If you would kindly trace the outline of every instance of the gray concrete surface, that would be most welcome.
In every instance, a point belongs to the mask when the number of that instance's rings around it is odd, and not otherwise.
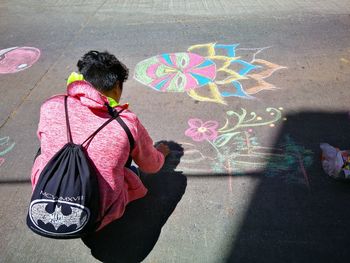
[[[0,167],[0,262],[97,262],[80,240],[58,241],[38,237],[29,231],[24,222],[31,191],[30,182],[30,169],[38,144],[36,133],[40,105],[48,96],[65,92],[65,80],[82,54],[91,49],[108,50],[129,66],[131,75],[123,95],[123,100],[128,102],[148,129],[154,140],[172,140],[183,144],[186,151],[177,169],[188,177],[187,190],[176,209],[163,228],[159,240],[144,262],[348,262],[350,253],[348,248],[350,233],[349,225],[350,213],[347,208],[349,201],[349,184],[335,182],[327,178],[321,168],[318,145],[322,140],[350,150],[349,129],[350,33],[350,4],[348,0],[289,1],[285,0],[250,1],[166,0],[123,0],[33,1],[0,1],[0,49],[18,46],[31,46],[41,50],[41,57],[31,68],[12,74],[0,74],[0,138],[9,138],[7,143],[0,145],[0,152],[14,143],[14,148],[2,156]],[[285,67],[265,79],[279,89],[263,91],[255,95],[256,100],[247,100],[236,97],[226,98],[227,105],[196,101],[184,93],[159,93],[133,79],[134,67],[142,60],[163,53],[184,52],[193,45],[213,42],[224,44],[240,43],[241,50],[268,47],[256,57]],[[194,143],[185,133],[188,119],[216,120],[222,128],[228,111],[241,112],[241,108],[256,113],[264,119],[272,117],[265,111],[267,107],[282,108],[283,117],[271,127],[267,125],[252,127],[261,145],[286,150],[279,166],[269,159],[263,166],[253,166],[243,169],[214,170],[213,165],[220,159],[212,159],[214,149],[208,142]],[[312,164],[305,159],[290,163],[284,137],[288,134],[297,144],[310,152]]]

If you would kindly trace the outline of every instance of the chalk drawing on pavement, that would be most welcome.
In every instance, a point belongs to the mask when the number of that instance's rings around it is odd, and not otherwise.
[[[348,49],[346,54],[339,59],[342,64],[345,64],[350,65],[350,59],[349,52],[350,54],[350,49]]]
[[[343,57],[339,60],[342,62],[346,64],[350,64],[350,60],[346,58]]]
[[[205,171],[209,169],[212,173],[233,175],[245,173],[254,171],[264,169],[266,176],[277,177],[282,177],[284,181],[301,183],[309,186],[309,179],[306,170],[312,163],[312,157],[313,153],[295,142],[291,137],[286,135],[283,139],[282,143],[273,147],[263,146],[255,134],[260,127],[267,127],[274,128],[277,122],[287,119],[282,117],[282,108],[267,108],[264,114],[258,114],[252,111],[248,114],[247,110],[242,108],[240,112],[234,111],[227,111],[224,125],[219,128],[219,122],[212,120],[206,121],[196,118],[188,119],[189,128],[185,131],[185,135],[191,138],[194,143],[182,143],[185,149],[184,155],[181,160],[184,170],[192,172],[203,172],[202,165],[205,165]],[[206,144],[204,152],[202,143]]]
[[[11,141],[9,137],[7,136],[8,137],[4,137],[0,138],[0,167],[5,162],[5,158],[2,157],[4,156],[8,153],[14,148],[15,144],[15,143]]]
[[[0,74],[15,73],[26,69],[30,67],[39,59],[40,55],[40,50],[34,47],[13,47],[9,48],[0,50]]]
[[[256,94],[264,90],[273,90],[278,88],[265,80],[278,70],[287,68],[256,57],[269,47],[259,48],[238,48],[239,44],[226,45],[214,43],[209,43],[190,46],[186,52],[170,53],[166,53],[143,60],[136,65],[134,77],[139,82],[160,92],[185,92],[195,100],[227,104],[226,98],[231,97],[237,97],[245,99],[254,99]]]

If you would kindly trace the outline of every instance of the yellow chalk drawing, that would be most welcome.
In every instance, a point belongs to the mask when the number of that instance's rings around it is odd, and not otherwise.
[[[261,52],[270,47],[250,49],[241,49],[237,48],[238,44],[230,45],[224,45],[213,43],[205,44],[195,45],[188,48],[189,52],[200,54],[205,58],[212,61],[216,64],[216,77],[209,87],[211,96],[205,96],[201,95],[203,89],[191,90],[188,94],[193,98],[200,101],[209,101],[223,104],[227,104],[224,98],[231,97],[238,97],[248,99],[254,98],[252,95],[256,94],[264,90],[273,90],[278,88],[264,80],[269,77],[275,72],[280,69],[285,69],[286,67],[278,65],[262,59],[257,59],[256,56]],[[243,60],[241,57],[236,55],[240,50],[249,51],[253,52],[253,59],[250,61]],[[249,80],[257,84],[250,86],[243,86],[245,80]],[[240,70],[233,69],[232,66],[240,66]],[[226,55],[218,55],[218,52],[224,53]]]
[[[350,62],[348,59],[343,58],[339,59],[344,63],[349,64]]]

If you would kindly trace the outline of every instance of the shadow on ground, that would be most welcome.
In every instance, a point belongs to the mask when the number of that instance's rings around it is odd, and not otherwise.
[[[174,152],[167,158],[164,166],[161,171],[154,175],[142,175],[141,179],[149,191],[146,197],[132,202],[128,205],[122,218],[110,224],[97,233],[93,239],[87,237],[83,241],[91,250],[92,255],[97,259],[104,262],[124,262],[128,263],[139,262],[146,258],[153,248],[159,237],[162,228],[180,200],[185,191],[187,183],[186,177],[180,172],[176,172],[175,169],[178,164],[183,153],[182,147],[174,142],[168,142],[170,149]]]
[[[282,158],[280,163],[269,163],[265,170],[254,173],[237,175],[259,178],[259,182],[253,195],[239,231],[233,235],[232,247],[226,258],[226,263],[241,262],[277,263],[284,262],[308,263],[313,262],[348,262],[350,257],[350,223],[350,183],[332,180],[322,171],[319,143],[326,142],[341,149],[350,149],[350,120],[347,112],[302,112],[297,114],[286,115],[287,120],[283,125],[275,143],[276,149],[284,144],[286,136],[293,139],[295,143],[312,152],[312,162],[308,167],[302,158],[302,165],[295,163],[288,163],[289,158]],[[113,224],[105,228],[109,238],[98,240],[97,249],[92,251],[93,256],[105,262],[139,262],[146,258],[158,240],[162,228],[180,200],[186,189],[186,177],[175,169],[182,155],[181,147],[174,142],[171,146],[176,154],[167,160],[167,165],[156,175],[143,178],[144,184],[150,189],[150,194],[145,198],[130,203],[124,216]],[[228,176],[224,174],[206,174],[191,177],[207,177]],[[8,184],[29,183],[28,181],[1,181],[0,184]],[[299,183],[292,180],[285,180],[295,174],[298,170],[297,176],[302,179]]]
[[[319,146],[320,142],[326,142],[341,149],[350,149],[350,122],[348,113],[335,113],[303,112],[288,116],[281,130],[275,145],[281,145],[286,135],[299,144],[313,152],[313,163],[307,168],[300,170],[300,177],[305,179],[304,185],[289,183],[284,180],[288,174],[274,174],[274,176],[266,176],[266,171],[245,175],[248,176],[259,177],[260,181],[248,209],[239,232],[234,238],[231,250],[227,259],[226,263],[237,262],[267,262],[271,263],[290,262],[349,262],[350,258],[350,211],[349,207],[350,201],[350,183],[336,181],[326,176],[322,169],[320,157],[321,152]]]

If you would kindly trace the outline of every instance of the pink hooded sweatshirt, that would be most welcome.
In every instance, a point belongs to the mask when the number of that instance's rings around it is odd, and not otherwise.
[[[126,205],[132,201],[145,196],[147,191],[138,176],[132,171],[124,166],[127,161],[130,150],[130,144],[126,133],[117,121],[112,121],[94,137],[87,149],[87,153],[94,163],[98,171],[98,179],[100,194],[100,214],[102,218],[102,223],[99,229],[123,215]],[[75,81],[67,87],[68,99],[68,112],[73,142],[80,145],[84,140],[106,121],[110,116],[105,105],[108,99],[85,81]],[[57,151],[61,149],[67,142],[66,124],[63,95],[58,95],[49,99],[41,106],[39,126],[37,134],[41,144],[41,153],[36,159],[32,169],[31,180],[34,189],[40,174],[44,167]],[[146,130],[134,113],[125,109],[120,115],[132,133],[135,143],[131,155],[134,161],[144,173],[154,173],[160,170],[164,163],[164,155],[153,146],[153,142]],[[128,106],[124,105],[116,107],[117,112]]]

